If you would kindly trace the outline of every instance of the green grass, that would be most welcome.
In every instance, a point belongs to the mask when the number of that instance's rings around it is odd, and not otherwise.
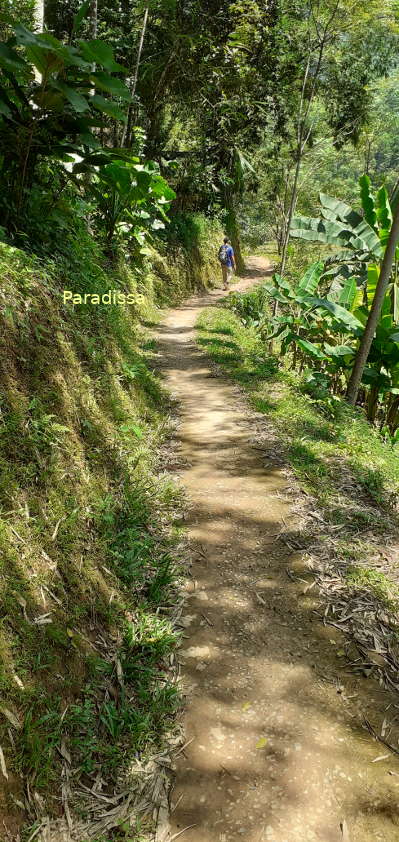
[[[350,566],[346,572],[346,580],[350,588],[356,590],[370,590],[376,597],[379,600],[395,611],[397,610],[399,602],[399,588],[396,583],[390,582],[388,578],[381,572],[361,566]]]
[[[121,783],[134,756],[145,758],[163,745],[174,725],[180,699],[168,664],[179,637],[167,617],[176,602],[181,565],[181,533],[182,493],[162,468],[161,452],[168,446],[172,428],[170,400],[152,366],[153,343],[145,323],[153,324],[160,318],[159,306],[178,300],[199,281],[204,285],[212,279],[215,261],[209,254],[209,241],[221,232],[197,218],[192,253],[176,241],[171,255],[154,253],[145,266],[105,266],[99,248],[83,230],[66,255],[46,262],[0,243],[0,269],[4,297],[0,303],[0,381],[0,741],[16,799],[23,800],[26,783],[44,799],[43,813],[53,815],[62,791],[60,744],[67,746],[75,776],[83,775],[88,784],[99,772],[110,790]],[[63,287],[79,292],[119,288],[134,294],[132,306],[64,307],[62,300]],[[0,774],[2,818],[21,824],[21,838],[29,837],[22,813],[11,798],[6,779]],[[7,709],[22,726],[15,729],[3,711]],[[129,838],[125,833],[111,838]]]
[[[395,588],[383,572],[377,572],[367,565],[367,557],[373,554],[376,542],[383,544],[388,536],[397,535],[399,531],[396,504],[399,498],[399,458],[393,450],[367,422],[360,412],[353,411],[341,402],[330,405],[313,399],[307,394],[304,379],[289,371],[279,359],[269,356],[254,327],[245,327],[239,317],[225,306],[208,309],[201,314],[198,324],[198,342],[216,363],[244,388],[253,407],[271,420],[279,437],[287,459],[301,485],[316,501],[326,523],[338,527],[336,549],[340,558],[352,565],[361,564],[360,572],[347,574],[352,588],[367,589],[383,601],[391,604]]]

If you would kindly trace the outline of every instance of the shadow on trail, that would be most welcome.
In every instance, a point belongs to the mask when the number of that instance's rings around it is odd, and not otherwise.
[[[306,588],[307,580],[291,581],[286,571],[301,564],[301,552],[307,537],[299,530],[288,503],[281,501],[288,481],[280,466],[264,464],[257,440],[257,429],[237,400],[238,388],[221,376],[212,387],[205,357],[187,334],[193,327],[170,324],[159,332],[162,367],[181,401],[182,429],[180,439],[188,464],[182,476],[193,498],[188,520],[194,562],[186,612],[190,620],[181,654],[189,699],[187,714],[188,734],[193,737],[179,764],[174,800],[183,797],[175,812],[173,829],[190,842],[244,839],[249,842],[267,839],[290,842],[318,839],[328,842],[343,840],[339,824],[345,816],[350,828],[360,828],[355,840],[397,840],[399,813],[394,785],[386,776],[391,761],[371,765],[379,749],[362,727],[362,717],[381,721],[397,698],[368,680],[346,674],[344,664],[335,653],[341,634],[319,621],[320,598]],[[311,425],[298,430],[298,436],[317,437],[326,432],[322,423],[319,431]],[[188,312],[209,304],[209,295],[188,305]],[[352,500],[350,490],[342,502],[343,518]],[[320,483],[327,477],[314,459],[314,471],[320,470]],[[219,341],[223,353],[236,344]],[[378,822],[377,832],[368,832],[374,817]],[[194,317],[183,308],[184,317],[191,325]],[[265,276],[254,266],[252,277]],[[294,542],[290,550],[281,539]],[[309,456],[298,451],[297,458]]]

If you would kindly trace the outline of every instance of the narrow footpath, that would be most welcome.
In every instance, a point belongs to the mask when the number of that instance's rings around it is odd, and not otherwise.
[[[187,842],[370,842],[399,840],[399,759],[370,737],[360,724],[361,710],[371,708],[382,718],[388,697],[372,680],[352,679],[335,684],[322,678],[326,668],[337,671],[333,629],[325,628],[312,612],[314,595],[306,596],[289,579],[285,570],[293,564],[292,553],[275,538],[283,525],[294,521],[284,494],[288,478],[279,464],[266,468],[257,449],[256,431],[263,420],[250,411],[237,386],[212,371],[208,359],[195,343],[195,322],[202,308],[213,305],[224,293],[215,291],[203,297],[196,297],[169,313],[158,334],[159,355],[166,382],[180,406],[181,478],[190,502],[188,524],[193,563],[187,585],[184,640],[180,655],[186,706],[184,722],[187,746],[178,758],[175,784],[172,794],[171,837]],[[269,266],[263,258],[251,258],[247,276],[234,288],[244,290],[266,275]]]

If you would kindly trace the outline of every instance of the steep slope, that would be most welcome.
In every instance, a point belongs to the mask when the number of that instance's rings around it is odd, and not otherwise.
[[[179,529],[175,524],[181,509],[180,494],[164,471],[164,447],[171,430],[169,399],[148,364],[149,342],[144,322],[156,320],[158,302],[176,301],[189,289],[210,281],[215,269],[209,244],[220,232],[204,222],[191,250],[176,247],[171,257],[153,252],[142,268],[104,267],[99,249],[85,237],[76,246],[76,259],[45,261],[0,244],[1,301],[0,368],[1,389],[0,566],[1,603],[0,826],[15,840],[21,827],[38,827],[43,816],[69,816],[68,798],[76,780],[90,789],[100,774],[107,795],[120,790],[131,757],[161,744],[178,704],[176,690],[165,665],[177,638],[169,618],[179,560]],[[102,294],[111,289],[130,296],[128,304],[63,304],[63,288],[78,294]]]

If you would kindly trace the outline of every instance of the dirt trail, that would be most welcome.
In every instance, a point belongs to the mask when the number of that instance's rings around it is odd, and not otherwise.
[[[252,418],[236,386],[212,373],[206,358],[195,344],[194,324],[201,309],[221,297],[217,291],[170,312],[158,335],[161,364],[171,391],[179,400],[181,411],[181,451],[185,466],[181,478],[190,498],[189,529],[193,555],[192,579],[187,582],[186,635],[181,653],[187,706],[185,716],[186,739],[191,741],[179,758],[172,800],[171,832],[186,842],[311,842],[370,842],[399,840],[399,761],[361,729],[360,716],[371,707],[383,719],[388,697],[371,681],[341,677],[337,685],[322,679],[326,667],[337,674],[340,664],[333,653],[334,630],[324,628],[312,612],[316,599],[290,582],[285,571],[296,559],[275,539],[283,521],[292,521],[289,504],[282,499],[288,480],[281,467],[264,468],[256,444],[256,428],[262,422],[254,412]],[[246,288],[267,272],[266,260],[252,258],[248,275],[236,288]],[[371,763],[382,754],[386,759]]]

